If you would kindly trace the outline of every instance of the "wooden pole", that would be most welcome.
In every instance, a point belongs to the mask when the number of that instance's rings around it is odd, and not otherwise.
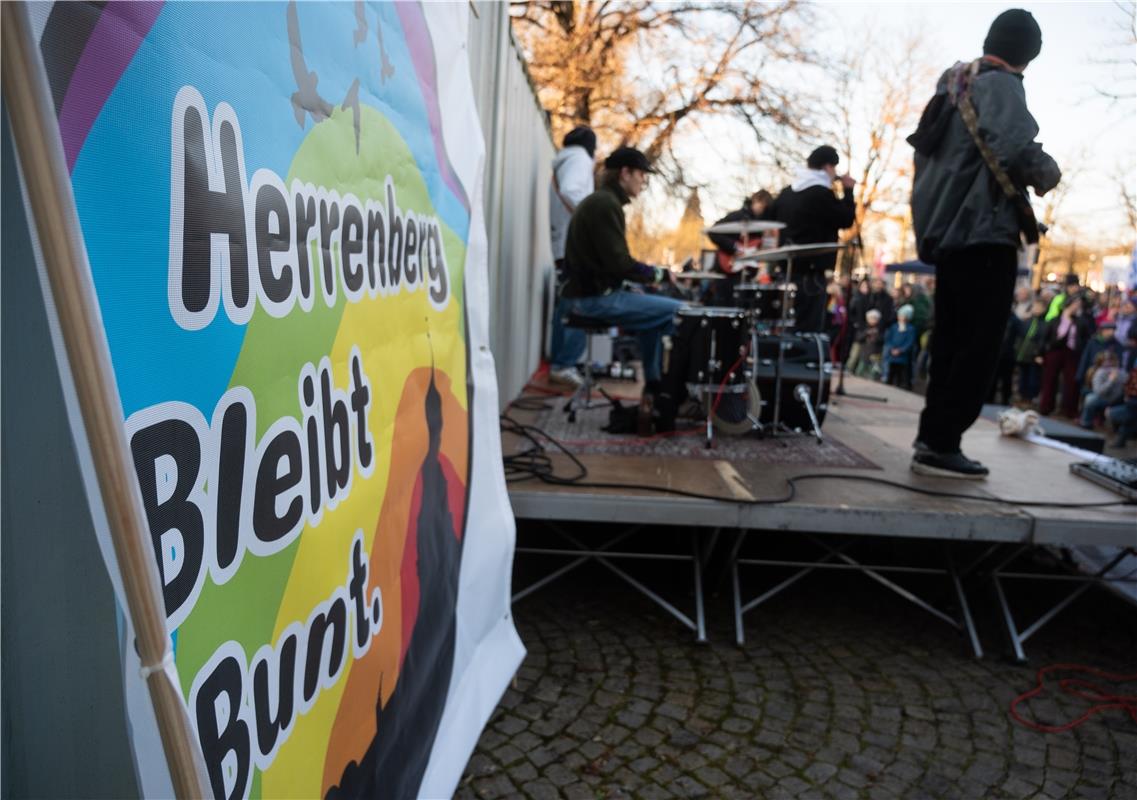
[[[87,435],[139,653],[175,791],[179,799],[205,796],[197,768],[197,750],[181,693],[160,668],[172,657],[156,560],[123,429],[122,410],[79,224],[59,128],[41,60],[24,3],[0,2],[0,74],[14,142],[25,181],[30,210],[50,285]]]

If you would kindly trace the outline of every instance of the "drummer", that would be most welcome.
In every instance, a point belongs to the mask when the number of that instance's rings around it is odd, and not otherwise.
[[[848,174],[839,179],[844,192],[839,199],[832,188],[837,179],[838,152],[832,147],[825,145],[814,150],[792,184],[784,189],[765,211],[765,218],[786,223],[781,238],[781,244],[807,244],[837,242],[837,231],[852,226],[855,220],[854,181]],[[805,332],[823,332],[825,328],[825,313],[827,302],[827,286],[826,271],[835,267],[836,254],[826,254],[796,261],[791,279],[797,286],[795,305],[797,331]]]
[[[761,241],[761,233],[756,232],[757,236],[741,233],[708,233],[708,236],[717,249],[713,270],[728,275],[730,280],[712,281],[706,301],[715,306],[733,306],[733,290],[744,278],[745,273],[740,270],[735,272],[733,268],[734,257],[759,248]],[[729,213],[716,222],[715,225],[736,222],[749,222],[761,219],[766,212],[773,198],[767,190],[759,189],[745,199],[741,207]]]
[[[557,312],[565,317],[573,313],[618,325],[637,334],[643,366],[645,389],[653,393],[657,390],[661,375],[662,336],[671,332],[675,315],[683,302],[659,295],[628,291],[624,282],[643,284],[675,283],[670,270],[640,262],[632,257],[627,244],[624,206],[632,202],[643,190],[654,169],[642,151],[622,145],[605,160],[600,187],[577,206],[569,224],[566,245],[566,264],[568,277]],[[571,366],[582,354],[567,345],[552,356],[552,369],[559,370]]]

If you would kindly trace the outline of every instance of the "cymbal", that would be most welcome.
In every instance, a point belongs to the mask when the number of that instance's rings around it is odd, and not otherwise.
[[[725,279],[727,276],[721,273],[694,271],[683,272],[675,273],[674,276],[678,279],[711,280],[718,280]]]
[[[848,245],[844,243],[831,242],[833,243],[814,243],[790,245],[759,251],[753,254],[735,259],[735,263],[751,263],[785,261],[791,258],[797,258],[834,253]]]
[[[765,220],[740,220],[736,221],[719,223],[705,229],[704,233],[729,234],[739,234],[772,230],[779,230],[786,227],[785,223]]]

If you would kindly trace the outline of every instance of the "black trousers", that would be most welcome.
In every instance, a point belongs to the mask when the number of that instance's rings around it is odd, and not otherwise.
[[[935,324],[930,347],[931,362],[925,407],[920,418],[918,437],[934,451],[947,453],[959,450],[962,435],[978,418],[994,378],[1013,293],[1017,270],[1017,252],[1012,246],[983,246],[952,253],[937,264],[934,303]]]
[[[809,262],[795,263],[792,278],[797,287],[797,293],[794,301],[795,319],[795,330],[799,332],[825,332],[825,313],[828,302],[827,283],[823,266],[815,265]]]

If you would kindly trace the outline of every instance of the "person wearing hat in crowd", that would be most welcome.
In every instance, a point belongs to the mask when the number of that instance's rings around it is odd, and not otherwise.
[[[577,206],[594,191],[594,161],[597,138],[590,127],[582,125],[574,128],[563,138],[563,146],[553,159],[549,202],[550,238],[556,271],[557,299],[567,277],[565,271],[565,245],[570,219]],[[576,386],[584,380],[575,366],[587,348],[584,331],[565,329],[562,320],[554,312],[551,328],[550,354],[559,354],[568,363],[551,363],[549,381]]]
[[[1076,384],[1084,385],[1088,370],[1095,362],[1099,354],[1107,351],[1112,353],[1120,359],[1123,348],[1122,341],[1116,337],[1116,330],[1117,326],[1115,321],[1105,320],[1100,325],[1093,336],[1087,342],[1080,359],[1075,376]]]
[[[600,187],[581,202],[573,213],[567,232],[565,254],[567,278],[557,312],[563,318],[573,313],[607,322],[637,334],[646,388],[653,392],[657,389],[661,374],[661,337],[672,330],[676,313],[683,304],[672,298],[624,289],[625,282],[647,284],[675,281],[670,270],[638,261],[631,254],[627,245],[624,207],[642,192],[654,170],[645,155],[637,149],[625,146],[616,149],[605,161]],[[562,341],[562,351],[553,354],[552,363],[563,367],[579,356],[566,352],[569,346]]]
[[[804,168],[800,169],[791,185],[783,189],[765,212],[764,218],[784,223],[786,227],[780,233],[780,244],[803,244],[836,242],[838,230],[852,226],[855,220],[854,181],[848,174],[839,178],[844,191],[839,199],[834,192],[833,185],[838,179],[836,168],[839,163],[839,155],[833,147],[824,144],[811,153]],[[795,259],[792,280],[798,287],[795,302],[795,329],[802,332],[824,332],[828,282],[825,273],[836,265],[836,254],[832,253],[804,259]]]
[[[1078,276],[1072,272],[1066,275],[1064,282],[1064,291],[1057,294],[1053,297],[1048,307],[1045,321],[1049,322],[1059,317],[1066,304],[1074,295],[1078,295],[1081,291],[1080,282]]]
[[[968,96],[978,118],[979,136],[1021,193],[1029,185],[1041,196],[1055,187],[1062,176],[1057,165],[1035,140],[1040,129],[1026,106],[1022,72],[1041,51],[1042,33],[1032,14],[1019,8],[1003,12],[993,21],[983,45],[983,57],[970,64],[957,64],[944,72],[915,132],[907,140],[916,150],[911,210],[920,259],[935,265],[934,330],[931,345],[931,366],[924,410],[921,415],[911,468],[919,474],[982,480],[989,469],[961,453],[962,434],[977,420],[994,376],[1015,284],[1022,227],[1018,205],[1003,193],[960,113],[959,98]]]
[[[910,305],[903,305],[898,309],[896,322],[892,323],[885,334],[882,353],[883,369],[882,379],[889,384],[908,390],[912,389],[911,370],[917,343],[917,334],[912,322],[914,308]]]

